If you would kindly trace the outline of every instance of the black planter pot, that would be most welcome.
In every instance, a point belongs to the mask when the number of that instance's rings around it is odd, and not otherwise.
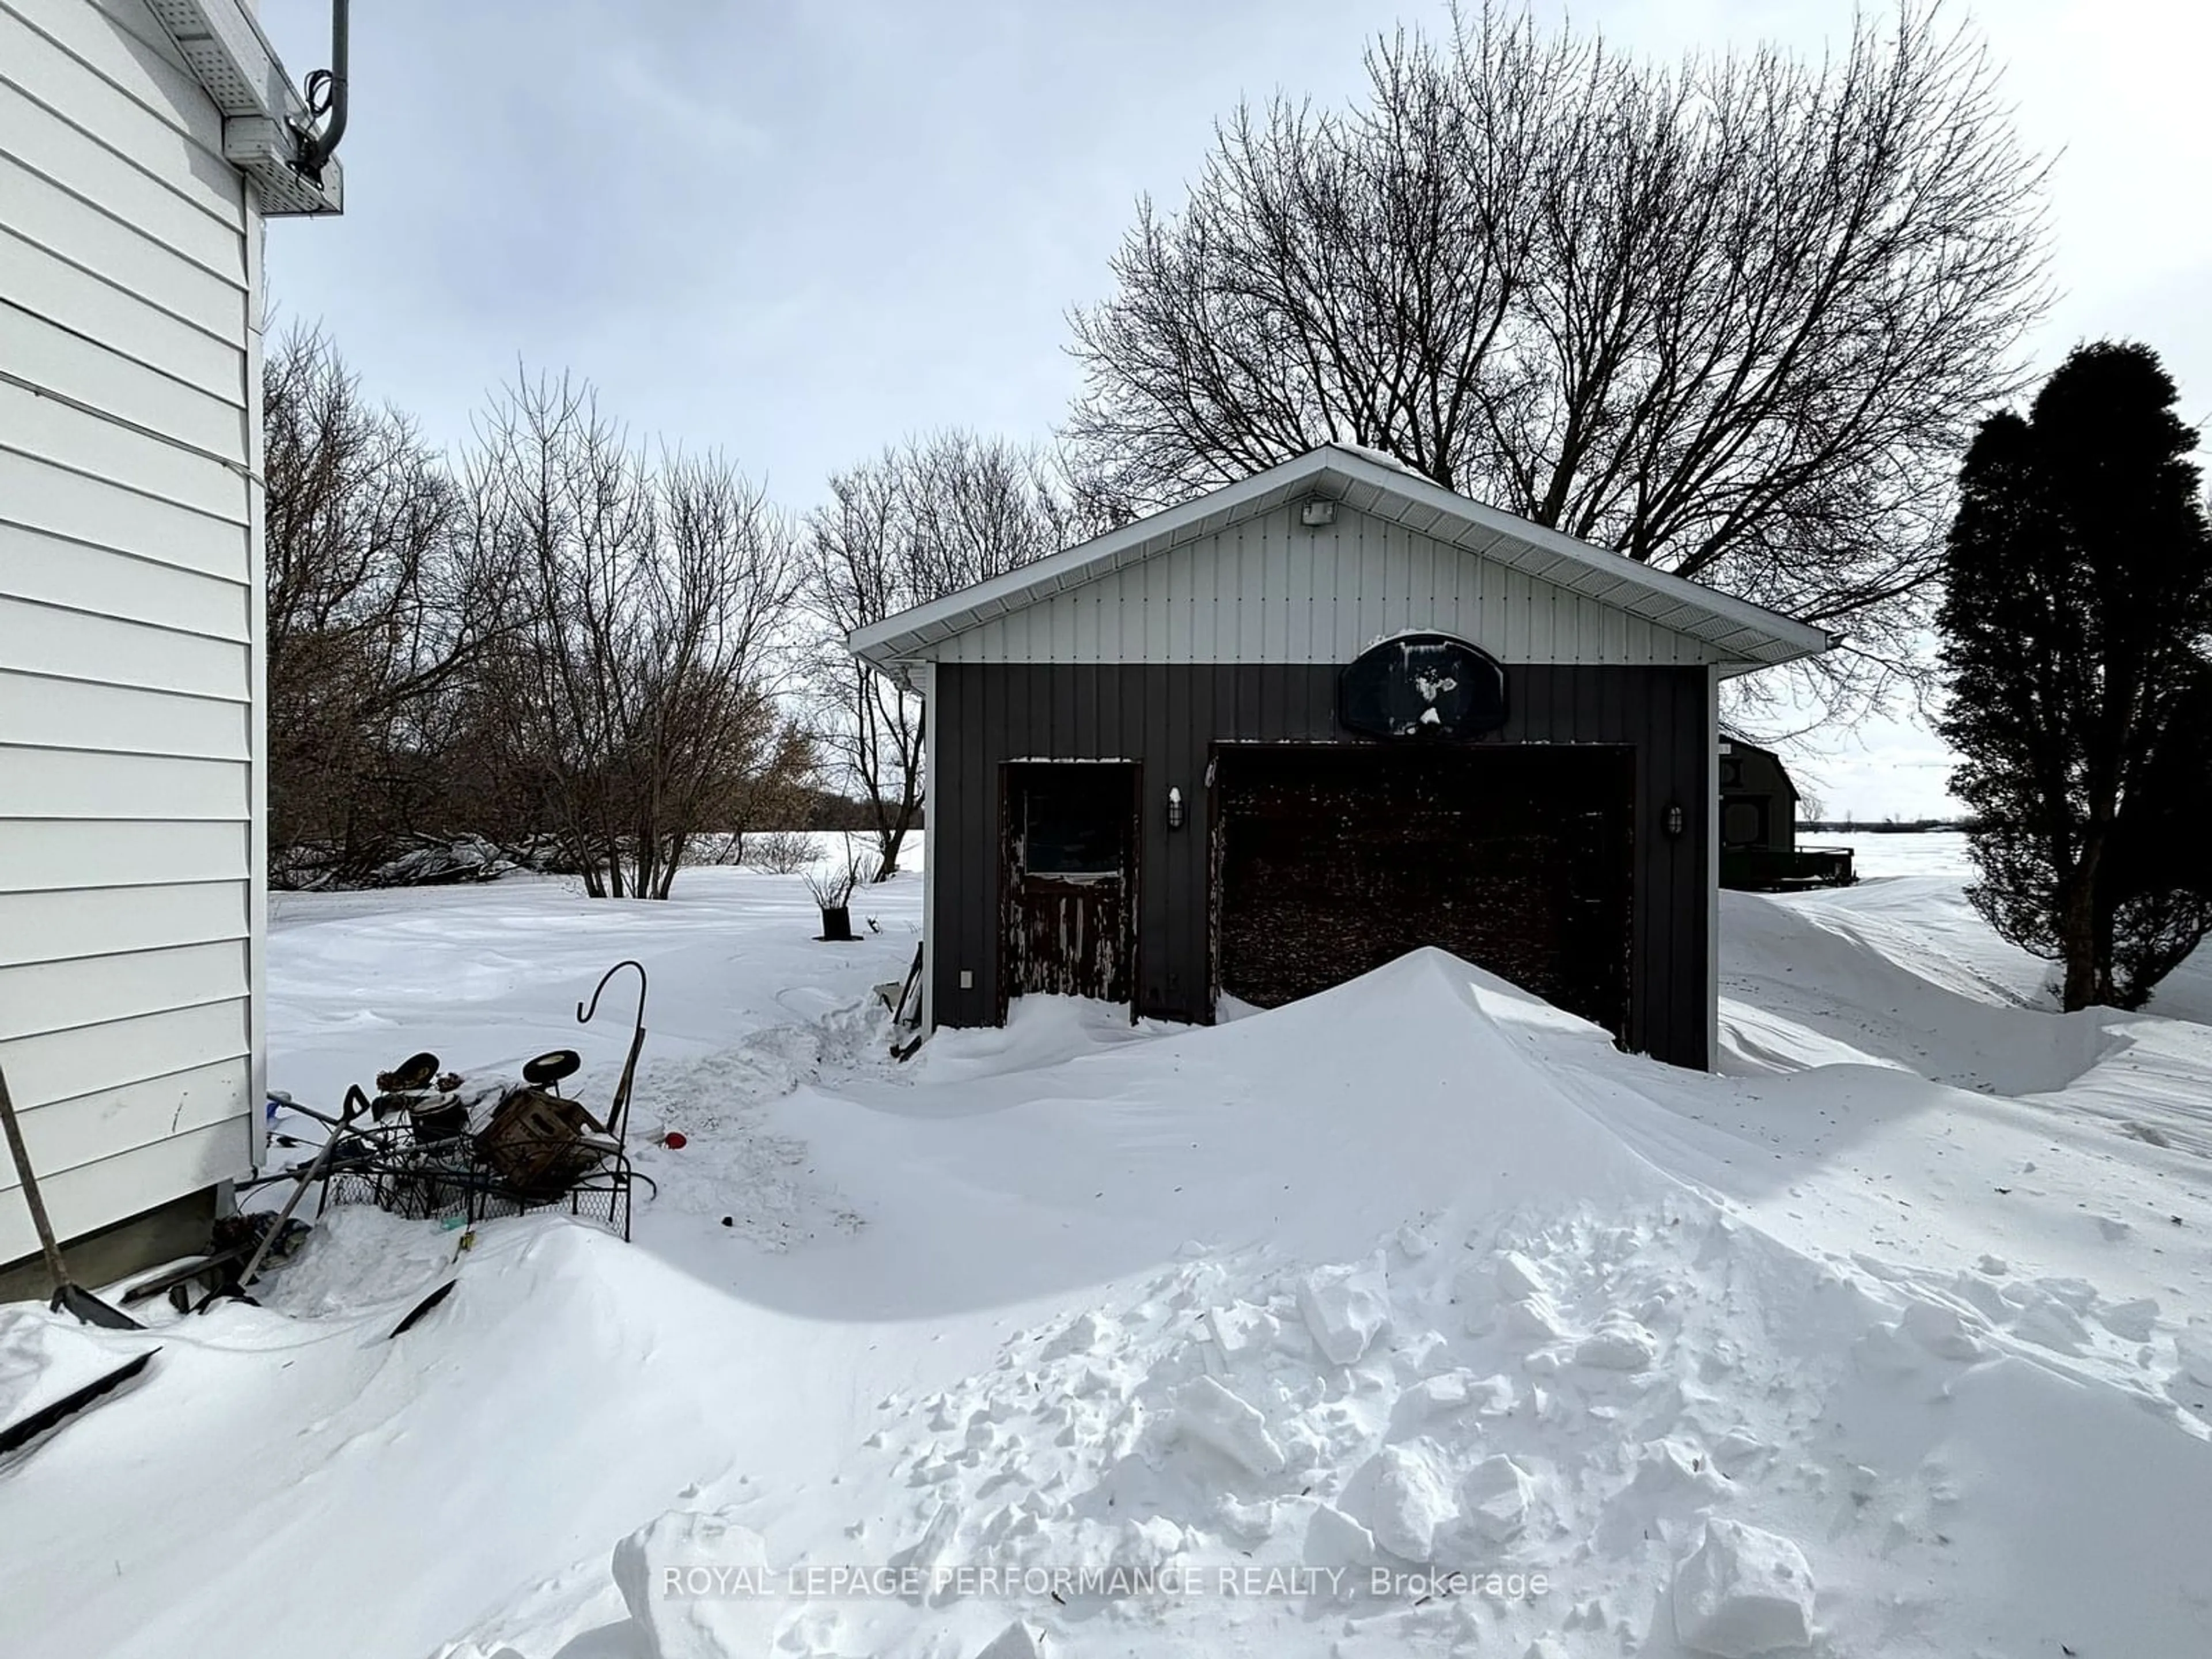
[[[821,911],[823,927],[820,939],[826,942],[852,941],[854,937],[851,930],[848,907],[842,905],[835,907],[823,907]]]

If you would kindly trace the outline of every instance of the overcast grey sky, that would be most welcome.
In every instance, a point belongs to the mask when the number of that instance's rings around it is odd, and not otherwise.
[[[909,431],[955,423],[1027,438],[1047,435],[1076,387],[1065,346],[1066,307],[1103,295],[1107,261],[1143,192],[1171,205],[1203,157],[1216,116],[1279,88],[1335,103],[1359,89],[1364,42],[1395,23],[1441,25],[1441,0],[362,0],[355,9],[345,218],[275,227],[267,265],[280,317],[321,320],[374,392],[414,412],[439,441],[460,439],[486,391],[523,363],[586,375],[636,432],[725,450],[791,507],[811,505],[826,475]],[[1964,12],[1989,39],[2028,145],[2056,157],[2051,198],[2057,304],[2033,342],[2042,368],[2085,337],[2133,335],[2162,351],[2193,421],[2212,415],[2212,122],[2206,119],[2212,9],[2199,0],[1985,0]],[[1849,33],[1850,0],[1581,0],[1572,15],[1622,46],[1662,56],[1773,40],[1814,55]],[[1819,743],[1799,769],[1831,811],[1910,815],[1944,810],[1942,751],[1908,721]],[[263,23],[297,81],[328,58],[326,0],[261,0]]]

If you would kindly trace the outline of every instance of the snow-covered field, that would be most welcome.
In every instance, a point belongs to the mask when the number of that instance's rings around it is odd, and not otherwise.
[[[457,1235],[359,1210],[332,1216],[266,1299],[163,1327],[149,1377],[0,1471],[0,1650],[13,1656],[898,1656],[1504,1654],[1514,1659],[1711,1654],[2192,1659],[2212,1650],[2212,963],[2200,957],[2143,1016],[2047,1012],[2045,965],[1997,942],[1964,903],[1959,837],[1863,836],[1857,888],[1779,900],[1726,896],[1723,1073],[1703,1078],[1618,1054],[1595,1032],[1440,953],[1420,953],[1311,1001],[1202,1031],[1149,1025],[1063,1000],[1024,1004],[1006,1031],[941,1034],[902,1067],[867,988],[902,975],[918,938],[919,876],[868,892],[854,945],[822,945],[798,880],[716,867],[687,873],[671,904],[589,902],[556,883],[277,900],[272,975],[273,1081],[319,1100],[422,1046],[480,1071],[558,1045],[584,1049],[586,1097],[604,1100],[627,1036],[628,988],[580,1031],[574,1005],[623,956],[651,969],[647,1059],[631,1144],[660,1188],[626,1246],[584,1225],[533,1218],[486,1226],[444,1305],[396,1341],[392,1321],[454,1262]],[[0,1419],[59,1376],[144,1345],[17,1307],[0,1315]]]

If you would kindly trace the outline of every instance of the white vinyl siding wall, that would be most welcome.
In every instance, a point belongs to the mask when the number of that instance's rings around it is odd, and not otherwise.
[[[1462,637],[1510,664],[1698,666],[1723,659],[1719,648],[1585,595],[1340,504],[1333,525],[1311,530],[1298,523],[1299,504],[1292,502],[975,625],[930,649],[935,660],[961,663],[1345,663],[1383,636],[1410,629],[1435,629]]]
[[[258,955],[258,212],[240,176],[222,157],[222,118],[140,0],[0,0],[0,1054],[58,1231],[71,1237],[244,1172],[255,1157]],[[0,1263],[36,1249],[11,1168],[0,1167]]]

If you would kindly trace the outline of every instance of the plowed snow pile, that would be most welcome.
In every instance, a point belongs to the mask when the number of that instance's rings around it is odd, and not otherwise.
[[[818,1012],[652,1073],[644,1121],[690,1125],[689,1155],[647,1152],[670,1196],[641,1212],[638,1247],[556,1220],[487,1226],[446,1306],[395,1341],[392,1319],[453,1260],[453,1235],[363,1212],[327,1222],[268,1307],[166,1326],[155,1376],[0,1474],[9,1548],[0,1571],[9,1654],[385,1654],[538,1659],[800,1656],[1504,1654],[1513,1659],[1706,1654],[2194,1659],[2212,1629],[2212,1564],[2198,1526],[2212,1489],[2204,1164],[2067,1096],[2132,1048],[2160,1053],[2170,1127],[2206,1110],[2203,1027],[2049,1018],[2018,988],[1883,945],[1879,922],[1758,903],[1731,970],[1732,1077],[1701,1078],[1617,1054],[1601,1035],[1445,955],[1420,952],[1323,997],[1204,1031],[1131,1027],[1100,1008],[1032,1000],[1006,1031],[940,1034],[907,1069],[874,1058],[850,1012]],[[0,1356],[33,1370],[51,1322],[21,1307],[0,1315]],[[772,1207],[775,1229],[719,1224],[722,1202]]]

